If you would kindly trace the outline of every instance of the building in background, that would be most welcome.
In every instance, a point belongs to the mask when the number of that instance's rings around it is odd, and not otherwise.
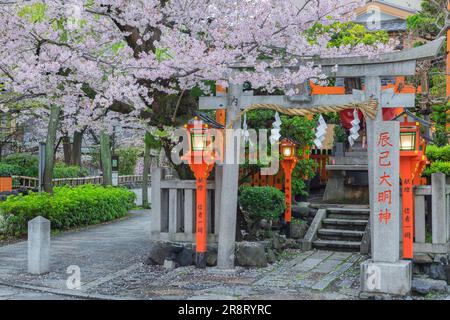
[[[381,30],[387,31],[391,37],[399,41],[398,49],[404,49],[412,47],[416,39],[407,30],[407,26],[406,21],[408,17],[415,14],[420,10],[421,0],[397,0],[379,1],[374,0],[370,1],[367,1],[366,5],[355,10],[355,15],[354,22],[365,25],[368,30],[376,31]]]

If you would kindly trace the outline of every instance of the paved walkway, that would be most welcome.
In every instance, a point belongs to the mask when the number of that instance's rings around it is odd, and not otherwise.
[[[34,286],[42,286],[54,289],[66,289],[66,281],[68,277],[67,270],[68,266],[79,266],[81,273],[81,282],[86,285],[96,280],[101,279],[131,266],[142,261],[145,257],[150,244],[150,212],[146,210],[132,212],[130,217],[112,223],[87,228],[82,230],[63,233],[51,238],[51,272],[43,276],[35,276],[27,274],[27,242],[22,242],[0,247],[0,283],[10,283],[17,284],[21,283]]]
[[[107,224],[60,234],[52,238],[51,273],[41,276],[27,274],[27,242],[22,242],[0,247],[0,299],[243,299],[357,299],[359,291],[359,264],[363,257],[358,254],[321,251],[312,251],[304,252],[297,250],[287,251],[281,261],[262,269],[251,269],[237,268],[233,273],[225,273],[214,268],[204,270],[188,267],[167,270],[160,266],[149,266],[144,264],[150,244],[150,210],[133,211],[131,217]],[[81,288],[77,290],[67,289],[68,266],[79,266],[81,275]]]

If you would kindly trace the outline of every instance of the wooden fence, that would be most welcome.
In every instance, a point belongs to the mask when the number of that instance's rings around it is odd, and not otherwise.
[[[103,176],[93,176],[91,177],[70,178],[54,179],[52,180],[54,186],[64,186],[66,185],[71,186],[75,186],[89,184],[103,184]],[[39,179],[34,177],[18,176],[13,176],[13,188],[37,189],[39,184]],[[118,181],[119,185],[125,185],[133,183],[142,183],[143,179],[143,175],[125,175],[123,176],[119,176]]]
[[[450,250],[450,185],[446,185],[446,176],[441,173],[436,173],[432,175],[432,181],[431,185],[423,186],[417,186],[415,189],[415,203],[414,228],[415,232],[414,253],[421,253],[448,254]]]
[[[151,220],[151,236],[152,240],[179,242],[190,242],[195,243],[195,225],[196,181],[190,181],[174,179],[162,179],[162,168],[152,168],[152,174],[151,194],[152,211]],[[220,190],[216,190],[214,181],[210,181],[207,186],[208,191],[207,196],[207,218],[208,242],[217,242],[219,229],[219,213],[220,197]]]
[[[332,152],[332,150],[324,149],[312,149],[310,158],[316,163],[317,167],[316,168],[316,172],[318,176],[319,174],[320,183],[321,185],[325,185],[327,183],[328,179],[328,173],[326,169],[326,165],[330,164],[330,159]]]

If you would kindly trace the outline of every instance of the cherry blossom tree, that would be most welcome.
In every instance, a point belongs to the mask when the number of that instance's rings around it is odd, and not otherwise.
[[[0,74],[5,90],[13,94],[6,99],[0,98],[0,103],[7,109],[11,101],[35,100],[40,103],[30,111],[37,117],[48,118],[49,128],[47,136],[49,157],[53,157],[52,152],[58,127],[62,127],[69,136],[89,128],[100,134],[104,152],[108,153],[109,135],[115,126],[123,126],[144,132],[148,126],[177,125],[180,113],[187,112],[185,106],[195,106],[196,102],[191,93],[194,89],[208,95],[211,90],[211,83],[232,81],[238,83],[249,81],[256,88],[261,88],[270,92],[280,88],[288,94],[295,94],[295,86],[313,78],[321,78],[321,68],[305,62],[299,57],[350,55],[374,55],[390,48],[385,44],[332,47],[328,45],[331,37],[327,34],[318,35],[313,41],[304,33],[316,23],[325,25],[350,19],[349,12],[365,2],[361,0],[305,0],[293,2],[289,0],[91,0],[84,1],[42,0],[16,0],[0,4]],[[250,67],[233,74],[229,66],[237,62]],[[47,181],[51,180],[51,160],[48,159]],[[271,68],[287,65],[282,72],[274,73]],[[101,158],[109,159],[107,154]]]

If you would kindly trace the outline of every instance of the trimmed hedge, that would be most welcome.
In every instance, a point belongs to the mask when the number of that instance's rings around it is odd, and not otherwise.
[[[72,178],[85,177],[89,175],[89,173],[87,169],[81,167],[75,166],[67,166],[63,164],[58,164],[54,166],[53,174],[53,178],[57,179],[66,178]]]
[[[5,201],[0,203],[0,235],[9,236],[18,236],[27,233],[27,225],[28,221],[40,215],[50,220],[52,229],[61,230],[101,223],[109,221],[126,216],[129,210],[134,207],[135,194],[127,189],[92,185],[84,185],[76,187],[58,187],[54,189],[54,194],[52,195],[45,193],[31,193],[25,196],[11,196]]]
[[[432,173],[443,173],[447,176],[450,176],[450,161],[436,161],[432,163],[431,163],[430,167],[426,168],[423,173],[424,176],[431,176]]]
[[[285,210],[285,202],[284,193],[273,187],[257,187],[245,186],[240,188],[239,199],[239,203],[243,210],[249,213],[250,217],[256,218],[277,219]]]
[[[432,162],[436,161],[440,161],[449,162],[450,160],[450,145],[442,146],[444,147],[439,147],[435,145],[428,145],[426,149],[426,155],[428,159]]]
[[[22,173],[22,168],[18,166],[9,164],[1,163],[0,164],[0,177],[7,177],[15,175],[21,175]]]
[[[20,175],[32,177],[37,177],[39,169],[38,170],[39,162],[38,157],[30,154],[24,153],[19,153],[13,154],[7,156],[2,159],[2,163],[20,168],[19,173],[14,173],[14,175]]]

